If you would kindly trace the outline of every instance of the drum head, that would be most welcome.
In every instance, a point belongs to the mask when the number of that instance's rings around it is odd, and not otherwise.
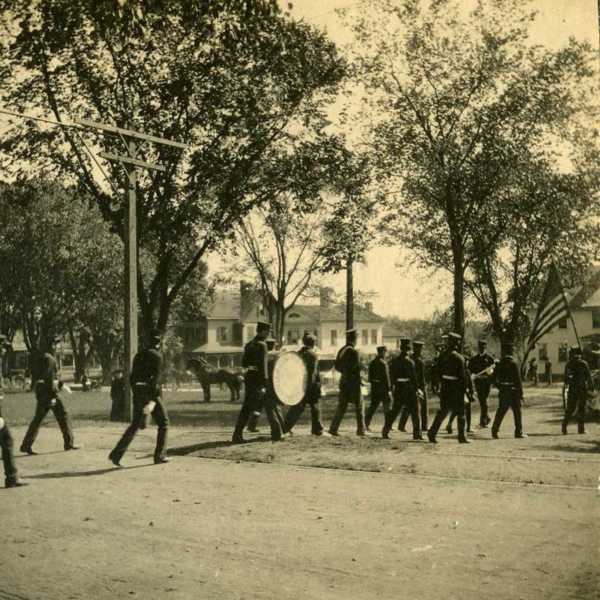
[[[298,404],[303,398],[306,392],[308,380],[308,375],[305,363],[301,357],[295,352],[284,352],[279,355],[274,364],[272,378],[273,388],[278,399],[284,404],[290,406]]]

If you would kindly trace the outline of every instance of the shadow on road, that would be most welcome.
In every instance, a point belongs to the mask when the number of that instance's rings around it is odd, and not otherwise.
[[[150,466],[154,466],[154,464],[146,464],[142,465],[117,467],[109,467],[90,471],[76,472],[69,471],[52,473],[45,473],[34,475],[27,475],[26,479],[54,479],[82,477],[94,476],[106,474],[106,473],[133,469],[146,467]]]
[[[184,456],[198,451],[221,448],[232,446],[234,445],[230,440],[221,440],[219,441],[214,441],[190,445],[174,448],[170,448],[168,452],[169,456]],[[260,442],[267,442],[271,443],[271,437],[261,436],[255,438],[249,439],[245,441],[244,445]]]
[[[582,453],[600,453],[600,441],[594,440],[577,440],[577,444],[585,444],[585,446],[578,445],[576,446],[571,446],[564,444],[559,444],[543,447],[543,449],[559,452]]]

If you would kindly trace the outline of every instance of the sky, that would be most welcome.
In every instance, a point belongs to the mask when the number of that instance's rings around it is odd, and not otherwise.
[[[371,250],[364,265],[357,265],[354,276],[356,289],[366,292],[374,292],[372,299],[375,311],[384,316],[395,315],[404,318],[428,318],[436,309],[445,310],[453,300],[450,274],[425,272],[408,264],[409,254],[404,249],[380,247]],[[588,40],[596,49],[598,45],[598,29],[597,0],[534,0],[530,5],[540,13],[532,29],[533,41],[551,48],[561,47],[572,36],[580,40]],[[351,8],[359,3],[354,0],[297,0],[293,3],[292,14],[324,29],[335,42],[342,45],[348,42],[350,37],[336,12],[337,8]],[[324,282],[341,292],[345,289],[345,275],[329,276]],[[283,7],[288,1],[280,0]],[[466,6],[472,0],[464,0]]]

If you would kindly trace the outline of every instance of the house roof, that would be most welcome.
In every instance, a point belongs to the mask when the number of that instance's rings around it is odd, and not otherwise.
[[[239,320],[240,316],[241,302],[241,298],[239,292],[233,292],[230,290],[219,290],[215,292],[215,296],[213,304],[206,314],[206,318],[212,320]]]
[[[393,325],[384,324],[382,333],[384,338],[388,337],[389,338],[399,338],[405,336],[401,329]]]

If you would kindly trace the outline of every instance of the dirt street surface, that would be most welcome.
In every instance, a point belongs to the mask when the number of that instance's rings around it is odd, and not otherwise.
[[[490,440],[489,430],[475,429],[471,445],[459,445],[454,437],[440,432],[438,446],[410,441],[410,434],[394,432],[392,441],[355,438],[350,414],[346,417],[341,438],[313,438],[303,424],[292,438],[275,445],[266,439],[266,425],[243,446],[228,445],[233,420],[206,426],[174,426],[170,440],[171,464],[154,466],[151,455],[156,431],[152,426],[137,437],[119,470],[105,458],[125,426],[75,419],[77,441],[85,447],[78,452],[63,452],[59,432],[50,417],[36,442],[37,457],[17,455],[19,470],[30,486],[11,490],[0,489],[2,540],[0,547],[0,600],[143,599],[338,599],[411,598],[545,600],[599,598],[599,525],[600,425],[588,422],[586,434],[560,435],[557,396],[529,403],[524,416],[529,439],[512,438],[512,415],[507,415],[498,441]],[[25,429],[21,423],[12,428],[18,447]],[[381,416],[371,429],[380,430]]]

